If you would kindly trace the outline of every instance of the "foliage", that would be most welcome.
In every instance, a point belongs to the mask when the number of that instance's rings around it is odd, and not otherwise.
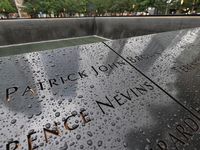
[[[41,12],[49,14],[53,13],[57,15],[64,12],[66,13],[73,14],[77,13],[79,14],[84,13],[90,15],[96,14],[97,15],[103,15],[107,12],[120,13],[126,12],[124,11],[131,12],[140,12],[147,11],[148,8],[151,7],[156,9],[158,13],[163,14],[165,14],[170,9],[174,9],[176,8],[178,10],[184,8],[182,9],[188,8],[192,11],[192,8],[198,8],[200,1],[200,0],[184,0],[184,2],[181,6],[181,0],[58,0],[24,0],[24,5],[26,6],[25,11],[30,14],[33,15],[37,14]],[[191,4],[194,3],[192,1],[196,1],[195,5]],[[7,0],[2,0],[5,1]]]
[[[67,6],[68,10],[67,8],[68,11],[66,11],[73,14],[74,13],[79,13],[79,16],[81,12],[82,14],[86,9],[86,0],[67,0]]]
[[[181,7],[184,9],[191,8],[196,9],[194,8],[198,9],[200,2],[199,0],[184,0],[184,1]]]
[[[8,1],[10,0],[0,0],[0,12],[7,13],[11,13],[16,12],[16,8],[12,6],[10,2]]]
[[[39,13],[40,7],[42,1],[38,0],[24,0],[24,4],[26,7],[25,6],[24,11],[31,15],[35,15],[35,14]]]
[[[104,14],[108,11],[110,3],[109,4],[109,0],[94,0],[94,3],[96,7],[96,13],[99,14]]]
[[[154,1],[152,0],[136,0],[136,4],[135,9],[138,11],[146,11],[148,7],[154,7]]]
[[[58,15],[61,13],[68,13],[73,14],[77,13],[79,14],[84,13],[90,15],[96,14],[97,15],[103,15],[107,12],[120,13],[126,12],[124,11],[131,12],[141,12],[145,11],[150,7],[152,7],[156,9],[158,13],[163,14],[165,14],[168,10],[169,9],[186,10],[188,7],[191,11],[194,10],[200,10],[200,0],[183,0],[183,4],[181,4],[181,0],[24,0],[24,4],[22,5],[26,6],[24,10],[26,12],[31,15],[36,16],[41,12],[43,13],[50,14]],[[14,0],[0,0],[0,12],[8,13],[17,12],[16,6],[15,5]]]
[[[17,11],[15,1],[16,0],[8,0],[10,4],[15,10],[16,13]]]

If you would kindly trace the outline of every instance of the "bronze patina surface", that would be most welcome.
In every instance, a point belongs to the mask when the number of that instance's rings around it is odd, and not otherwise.
[[[49,50],[2,57],[0,59],[0,101],[0,121],[1,125],[0,132],[0,148],[10,150],[15,148],[17,149],[32,150],[37,148],[39,150],[69,150],[74,149],[101,150],[105,149],[110,150],[156,150],[175,149],[182,150],[199,149],[200,107],[199,85],[200,81],[200,53],[199,49],[200,45],[200,28],[190,29],[149,35],[70,47],[63,47]]]

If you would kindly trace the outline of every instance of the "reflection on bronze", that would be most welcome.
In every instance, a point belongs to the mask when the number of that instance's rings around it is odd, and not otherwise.
[[[44,132],[45,139],[46,143],[48,143],[48,139],[46,133],[46,132],[57,136],[60,136],[57,123],[55,122],[54,122],[56,127],[56,131],[54,131],[43,128]]]
[[[9,95],[14,93],[19,89],[16,87],[13,87],[6,89],[6,101],[7,101],[11,100],[9,99]],[[11,90],[13,91],[10,91]]]
[[[180,125],[181,124],[176,125],[175,129],[178,131],[178,134],[174,135],[172,133],[168,133],[168,134],[170,138],[172,143],[173,143],[177,150],[179,150],[179,147],[181,143],[183,146],[186,145],[187,142],[191,140],[194,135],[194,133],[195,133],[199,130],[199,126],[197,122],[193,119],[189,118],[185,118],[184,120],[183,118],[183,123],[185,123],[186,126],[184,128],[183,124]],[[160,140],[162,141],[160,141],[156,143],[158,147],[162,150],[168,150],[168,144],[170,147],[170,143],[169,143],[166,141]],[[186,127],[188,127],[192,130],[190,130]]]
[[[27,87],[24,92],[22,96],[23,96],[27,93],[25,92],[32,91],[30,92],[35,93],[35,91],[28,86]]]
[[[96,101],[97,104],[103,113],[105,114],[105,112],[102,108],[101,105],[102,105],[113,108],[114,109],[115,109],[114,105],[115,104],[110,101],[113,99],[116,101],[119,106],[121,106],[127,102],[127,100],[131,101],[132,100],[136,97],[134,96],[138,97],[144,95],[150,91],[148,90],[154,90],[154,86],[148,83],[149,82],[145,82],[141,85],[140,83],[139,86],[136,86],[133,88],[126,90],[126,92],[122,93],[123,92],[119,92],[119,94],[115,94],[115,96],[113,96],[110,98],[109,99],[106,95],[105,97],[108,101],[110,103],[105,103],[98,101]],[[132,94],[132,95],[128,92],[130,91]]]
[[[101,105],[107,106],[107,107],[115,108],[111,102],[106,95],[105,97],[108,100],[109,104],[108,103],[103,103],[104,102],[96,101],[97,104],[103,113],[103,114],[105,114],[105,111],[102,108]],[[100,105],[100,104],[102,104]]]
[[[103,65],[102,64],[99,68],[100,71],[104,72],[108,71],[108,67],[107,67]]]
[[[32,135],[36,133],[37,132],[34,132],[27,135],[28,144],[28,148],[29,150],[33,150],[39,147],[40,146],[35,146],[33,149],[32,145],[32,142],[36,140],[36,138],[33,139],[31,136]]]
[[[157,145],[160,149],[161,150],[168,150],[167,144],[163,141],[159,141],[158,143],[157,141]]]
[[[3,127],[0,134],[4,142],[8,137],[13,138],[20,139],[20,146],[16,143],[0,146],[3,149],[21,149],[36,150],[35,142],[42,149],[67,149],[67,147],[78,149],[90,149],[94,148],[101,149],[146,149],[151,150],[158,149],[162,150],[199,148],[200,107],[197,102],[199,101],[199,63],[194,61],[199,58],[199,51],[191,49],[184,50],[180,48],[181,43],[188,43],[187,39],[181,42],[169,37],[169,39],[165,39],[162,44],[162,39],[141,37],[141,44],[132,43],[132,39],[125,39],[128,46],[125,45],[122,50],[117,50],[115,54],[101,43],[94,46],[78,46],[78,52],[70,54],[75,48],[64,48],[48,51],[21,55],[5,58],[0,64],[2,63],[1,86],[9,88],[0,92],[7,100],[15,98],[12,102],[3,101],[1,111]],[[40,127],[41,123],[45,124],[53,119],[57,121],[62,119],[62,126],[55,123],[54,128],[44,129]],[[25,131],[32,128],[40,131],[37,137],[35,133],[27,135],[28,142],[23,139]],[[83,107],[87,108],[92,116],[92,121],[88,119],[87,113],[84,112]],[[60,67],[50,67],[49,62],[51,62]],[[77,110],[81,110],[80,114],[74,113],[73,109]],[[184,36],[174,35],[182,40]],[[62,138],[58,137],[61,133],[65,133]],[[111,46],[115,47],[112,41],[109,41]],[[82,53],[82,49],[87,49],[86,53]],[[158,50],[162,51],[159,55],[155,52]],[[44,132],[44,137],[39,134],[43,132]],[[189,39],[194,39],[190,34]],[[174,41],[169,43],[165,40]],[[46,99],[41,102],[40,98]],[[37,112],[42,112],[42,115],[38,114]],[[173,47],[175,43],[180,43]],[[12,76],[17,77],[12,80]],[[62,132],[60,127],[64,127]],[[49,144],[44,144],[44,140]],[[199,40],[196,42],[198,47]],[[84,124],[89,122],[88,126]],[[158,39],[155,43],[154,39]],[[134,48],[135,44],[138,48]],[[80,70],[84,67],[84,71]],[[22,94],[27,96],[22,97]]]
[[[45,90],[44,86],[45,87],[48,89],[50,87],[58,86],[62,85],[58,83],[60,83],[65,84],[67,80],[68,81],[77,81],[79,79],[88,77],[88,76],[85,70],[82,70],[84,71],[69,74],[67,77],[67,78],[60,77],[60,78],[47,79],[48,81],[47,83],[44,81],[36,83],[36,85],[39,85],[39,90]],[[107,66],[103,65],[99,66],[101,67],[96,67],[99,69],[95,69],[92,65],[91,67],[93,72],[95,72],[95,76],[96,76],[100,73],[98,72],[105,72],[109,70],[110,69],[114,69],[114,67],[118,68],[118,66],[127,65],[122,61],[118,61],[118,62],[110,64],[107,64]],[[13,94],[13,93],[17,92],[18,88],[16,87],[13,87],[6,89],[6,101],[9,101],[9,95]],[[22,96],[23,96],[28,92],[35,93],[35,92],[30,86],[26,86],[26,88],[23,93]],[[78,76],[80,77],[77,77]]]
[[[169,135],[173,143],[177,150],[179,149],[178,146],[179,142],[180,143],[183,145],[187,144],[186,143],[177,137],[170,133],[169,134]]]
[[[44,90],[44,88],[42,82],[39,82],[40,88],[40,90]]]
[[[192,105],[191,108],[199,114],[200,114],[200,103],[199,105],[196,101],[195,103],[196,107],[195,105],[196,108],[195,109]]]
[[[79,79],[77,78],[72,79],[71,75],[72,76],[75,76],[74,72],[73,74],[69,74],[68,77],[69,82],[70,81],[75,81]]]
[[[114,67],[118,68],[118,66],[114,63],[110,64],[108,64],[109,67],[113,69],[114,69]]]
[[[190,72],[198,68],[200,64],[200,60],[198,59],[194,61],[194,62],[186,64],[178,65],[180,66],[172,67],[171,69],[175,70],[179,73],[181,73],[181,74]]]
[[[92,66],[91,65],[92,70],[96,73],[95,76],[99,75],[98,74],[98,71]]]
[[[189,136],[193,136],[193,135],[185,131],[184,127],[180,126],[182,125],[177,125],[176,128],[187,140],[189,140]]]
[[[60,77],[61,80],[64,85],[66,83],[64,82],[68,80],[66,79],[65,79],[62,77]]]
[[[10,144],[13,144],[14,142],[15,146],[13,150],[17,149],[20,144],[19,141],[11,141],[13,142],[9,142],[6,146],[6,150],[10,150]]]
[[[78,73],[81,78],[88,77],[88,76],[89,75],[85,74],[85,70],[81,71],[83,72],[78,72]]]
[[[68,117],[67,117],[64,122],[64,125],[67,130],[74,130],[80,125],[75,125],[74,127],[70,128],[67,121],[72,117],[75,117],[77,115],[72,115]]]
[[[185,118],[183,121],[190,128],[196,133],[199,130],[199,127],[198,124],[192,119],[191,118]],[[195,126],[192,126],[192,122]],[[196,127],[195,127],[196,126]]]
[[[53,87],[54,85],[58,86],[59,84],[56,83],[56,79],[49,79],[50,86]]]
[[[85,115],[82,113],[86,110],[82,110],[80,113],[80,115],[82,119],[85,124],[91,121],[89,118],[88,122],[85,118]]]
[[[137,63],[135,62],[140,61],[146,60],[153,57],[157,57],[155,56],[162,54],[159,52],[155,52],[151,54],[146,54],[135,56],[134,58],[131,56],[127,56],[126,59],[133,63]]]

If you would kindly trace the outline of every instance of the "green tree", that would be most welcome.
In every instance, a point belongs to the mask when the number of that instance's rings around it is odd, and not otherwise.
[[[95,9],[96,14],[101,15],[99,14],[104,15],[106,12],[107,11],[109,10],[110,2],[109,0],[93,0],[96,10]]]
[[[15,10],[15,12],[17,12],[16,5],[14,0],[8,0],[10,4]]]
[[[86,11],[89,16],[93,14],[100,15],[104,15],[106,12],[107,11],[109,10],[110,2],[110,0],[87,0],[83,2],[87,3],[86,4]]]
[[[136,0],[135,3],[135,9],[138,11],[142,11],[140,12],[145,11],[149,8],[147,7],[154,7],[155,0]],[[161,1],[163,0],[159,0]]]
[[[196,8],[197,10],[199,5],[197,4],[199,4],[199,0],[184,0],[182,6],[181,4],[181,9],[186,9],[186,11],[188,7],[189,8],[191,12],[195,10]],[[181,3],[180,0],[179,2]]]
[[[37,16],[40,12],[44,13],[49,14],[49,17],[53,12],[54,14],[55,15],[59,15],[59,13],[64,11],[63,8],[64,8],[63,6],[65,1],[63,0],[58,0],[60,1],[54,0],[24,0],[24,4],[22,5],[26,6],[24,10],[26,12],[32,16],[37,17]]]
[[[196,7],[198,13],[200,10],[200,0],[196,0],[194,6],[195,7]]]
[[[42,2],[41,0],[41,5],[39,6],[42,6],[41,10],[39,11],[47,14],[49,14],[49,17],[53,12],[55,16],[56,15],[60,15],[59,14],[61,11],[61,1],[53,0],[43,0]]]
[[[94,0],[87,0],[86,3],[86,12],[88,16],[92,16],[91,15],[96,13],[97,7]]]
[[[54,0],[24,0],[24,5],[26,6],[25,10],[28,14],[33,15],[35,15],[41,12],[51,15],[53,13],[58,16],[60,13],[65,12],[63,13],[67,12],[72,14],[77,13],[80,15],[82,13],[86,10],[86,0],[58,0],[60,1]]]
[[[155,8],[155,12],[156,10],[155,14],[168,14],[168,10],[171,8],[175,8],[176,7],[175,5],[177,4],[177,0],[135,0],[135,7],[136,11],[141,11],[139,12],[147,11],[148,8],[151,7]]]
[[[80,14],[84,12],[86,8],[86,0],[73,0],[74,12],[79,14],[80,17]],[[71,6],[72,6],[72,5],[71,4]]]
[[[1,13],[5,13],[6,15],[6,16],[10,13],[16,12],[16,8],[12,6],[10,2],[7,0],[0,0],[0,11]]]
[[[172,4],[174,4],[169,7],[172,8],[177,8],[175,9],[180,10],[180,13],[187,12],[187,11],[191,11],[191,14],[193,10],[198,10],[200,5],[200,0],[180,0],[176,1],[174,0]]]
[[[138,2],[134,0],[120,0],[112,1],[114,0],[111,1],[112,7],[111,5],[110,11],[116,13],[122,13],[122,15],[124,11],[131,12],[129,11],[133,11],[133,4],[135,4]]]
[[[24,0],[24,5],[26,6],[25,11],[30,14],[36,17],[38,13],[42,12],[50,15],[54,12],[54,15],[58,15],[63,12],[66,12],[72,14],[78,13],[80,17],[81,12],[82,13],[87,13],[89,16],[93,14],[100,15],[104,15],[105,13],[106,12],[119,13],[123,14],[123,12],[131,12],[135,11],[135,12],[139,11],[141,12],[146,11],[150,7],[154,7],[158,15],[159,14],[168,14],[169,10],[169,9],[176,8],[181,10],[186,8],[190,8],[190,10],[199,8],[198,7],[200,2],[199,3],[200,0],[183,0],[183,1],[182,5],[181,2],[182,0],[58,0]],[[4,1],[9,1],[7,0],[1,0]]]
[[[153,3],[152,8],[153,6],[156,10],[156,13],[154,14],[168,14],[169,6],[172,5],[173,0],[155,0]]]
[[[42,7],[43,1],[37,0],[24,0],[24,4],[23,5],[25,6],[24,11],[29,14],[33,17],[37,17],[37,14],[42,10],[44,9]]]

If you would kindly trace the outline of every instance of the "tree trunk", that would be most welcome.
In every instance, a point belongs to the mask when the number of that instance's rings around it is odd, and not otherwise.
[[[166,16],[168,13],[169,2],[168,4],[167,2],[165,14]]]

